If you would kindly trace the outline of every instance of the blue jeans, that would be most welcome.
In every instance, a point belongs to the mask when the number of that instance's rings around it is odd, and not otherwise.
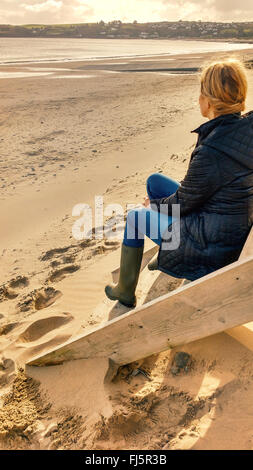
[[[132,247],[141,247],[144,243],[144,237],[145,235],[155,242],[157,245],[161,245],[162,235],[172,222],[172,217],[165,214],[160,213],[157,211],[150,208],[141,207],[131,210],[128,214],[125,228],[123,244]],[[179,183],[170,178],[159,173],[155,173],[150,176],[147,181],[147,192],[150,199],[157,199],[168,196],[175,193],[179,186]]]

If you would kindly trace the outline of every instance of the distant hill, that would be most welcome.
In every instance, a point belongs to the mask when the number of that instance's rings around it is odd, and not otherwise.
[[[234,23],[224,23],[193,21],[187,21],[169,22],[169,21],[149,23],[140,23],[136,22],[130,23],[123,23],[120,21],[114,21],[107,23],[102,21],[98,23],[64,24],[48,25],[38,25],[40,24],[18,26],[10,25],[0,25],[0,37],[31,37],[54,38],[60,37],[65,38],[122,38],[129,39],[133,38],[150,39],[163,39],[168,38],[175,39],[220,39],[244,41],[253,41],[253,22]]]

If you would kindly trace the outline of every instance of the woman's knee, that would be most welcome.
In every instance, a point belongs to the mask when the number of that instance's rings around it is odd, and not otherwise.
[[[152,192],[152,188],[157,186],[158,183],[160,178],[161,178],[161,173],[153,173],[148,177],[146,185],[147,187],[147,192]]]
[[[151,175],[150,175],[148,179],[147,180],[147,191],[150,197],[150,199],[156,199],[168,196],[176,192],[180,184],[176,181],[169,177],[161,173],[155,173]]]

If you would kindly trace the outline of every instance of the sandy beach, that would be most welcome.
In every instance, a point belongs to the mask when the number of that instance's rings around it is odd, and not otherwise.
[[[190,132],[203,122],[198,109],[199,75],[186,70],[198,68],[217,54],[194,54],[181,56],[89,61],[63,63],[25,64],[0,66],[0,95],[1,99],[0,128],[0,376],[0,449],[253,449],[252,404],[253,382],[253,323],[144,359],[141,364],[151,377],[131,374],[140,364],[129,364],[121,369],[115,381],[105,385],[103,381],[108,362],[95,359],[73,361],[52,367],[24,367],[28,360],[127,311],[105,299],[104,286],[111,278],[111,272],[119,266],[120,242],[105,239],[77,240],[72,236],[72,228],[77,218],[72,215],[73,206],[83,202],[94,208],[95,196],[104,196],[104,204],[121,204],[125,212],[128,204],[141,203],[146,193],[145,186],[148,175],[160,171],[179,181],[184,177],[197,136]],[[148,279],[151,287],[148,291],[144,270],[137,291],[139,305],[179,287],[180,281],[164,274]],[[191,355],[191,366],[177,374],[173,372],[173,361],[177,351],[185,351]],[[253,109],[253,71],[248,69],[249,87],[247,111]],[[253,60],[253,48],[228,55]],[[172,74],[169,68],[185,69],[186,73]],[[147,241],[146,249],[153,244]],[[229,56],[219,52],[219,57]]]

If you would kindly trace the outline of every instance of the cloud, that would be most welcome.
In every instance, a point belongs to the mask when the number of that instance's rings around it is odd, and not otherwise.
[[[253,16],[253,0],[185,0],[162,0],[163,7],[165,7],[163,14],[164,16],[168,15],[172,8],[177,6],[180,10],[181,15],[181,19],[197,20],[199,19],[217,21],[249,21]]]
[[[246,21],[253,17],[253,0],[206,0],[20,0],[0,0],[0,23],[22,24],[27,23],[69,23],[94,22],[103,20],[107,22],[115,19],[119,19],[126,22],[132,22],[134,19],[140,22],[169,20],[174,21],[181,19],[192,20],[231,21]]]
[[[47,24],[60,23],[83,22],[93,21],[94,9],[92,6],[92,2],[87,3],[82,0],[23,0],[21,3],[20,0],[0,0],[0,23],[22,24],[35,23],[49,23]]]
[[[213,8],[217,11],[221,11],[231,13],[238,11],[238,10],[243,11],[249,11],[253,12],[253,4],[252,0],[213,0],[189,0],[191,1],[186,3],[189,3],[196,4],[205,8],[207,7],[209,8]],[[171,2],[168,0],[163,0],[165,4],[166,3]]]
[[[62,1],[51,0],[47,0],[47,1],[40,3],[31,4],[31,5],[25,3],[21,5],[25,10],[33,12],[52,11],[58,10],[62,8]]]

